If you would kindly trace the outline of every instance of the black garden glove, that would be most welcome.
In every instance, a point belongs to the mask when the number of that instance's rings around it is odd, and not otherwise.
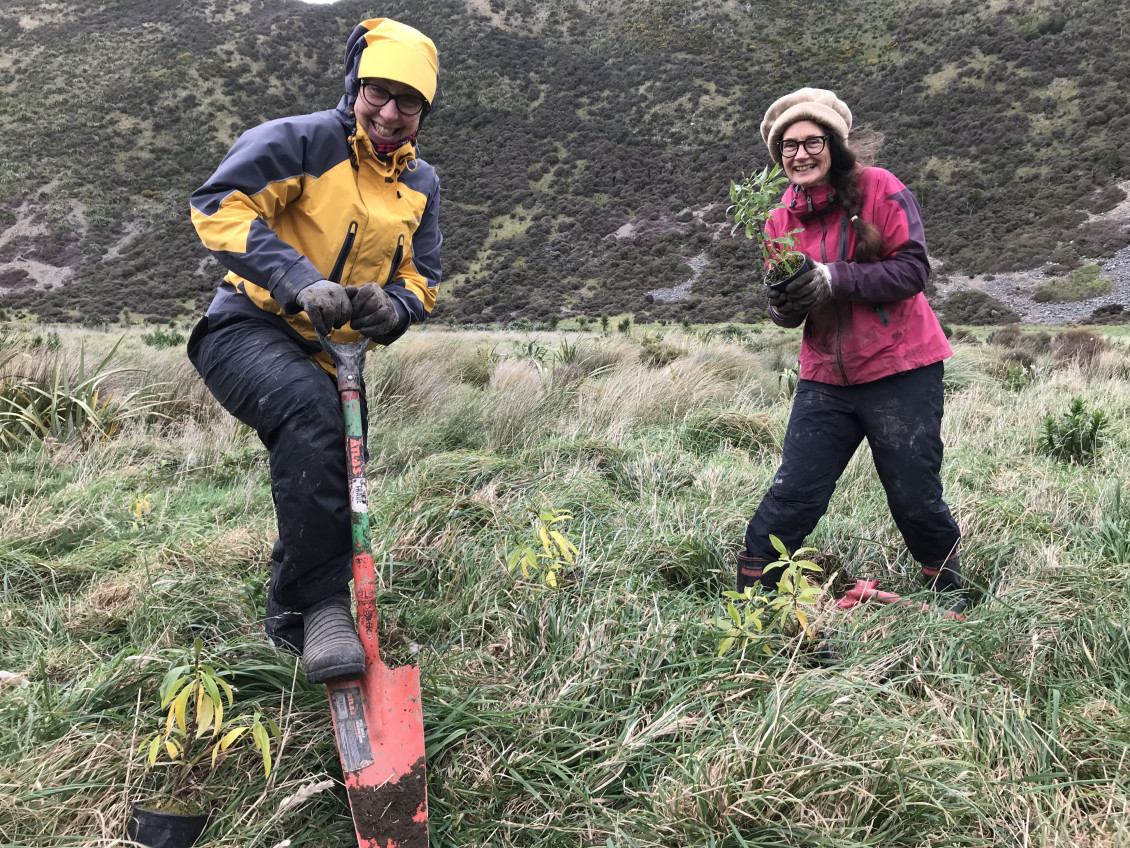
[[[367,337],[373,339],[388,335],[396,329],[400,321],[400,316],[392,300],[382,287],[375,283],[368,283],[351,293],[352,305],[351,327]]]
[[[786,294],[792,306],[794,312],[804,313],[816,307],[829,302],[833,299],[833,295],[830,283],[830,272],[826,265],[818,262],[813,262],[813,269],[789,283],[786,288]]]
[[[314,283],[299,292],[296,299],[302,310],[306,312],[315,329],[322,334],[327,336],[332,330],[342,326],[349,321],[351,313],[350,299],[345,290],[340,284],[325,279]]]

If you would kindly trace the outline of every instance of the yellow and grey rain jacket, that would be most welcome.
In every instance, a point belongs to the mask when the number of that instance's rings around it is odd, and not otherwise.
[[[346,93],[335,109],[267,122],[242,134],[209,180],[191,196],[192,220],[203,243],[228,271],[208,311],[209,316],[234,312],[277,315],[307,339],[317,338],[306,313],[299,310],[297,295],[305,287],[326,278],[351,287],[373,282],[383,285],[402,319],[392,333],[375,341],[386,345],[432,311],[442,274],[439,254],[442,238],[438,223],[440,188],[435,169],[416,155],[415,143],[407,141],[390,155],[377,154],[353,117],[352,107],[358,91],[357,68],[365,44],[360,26],[347,45],[345,69]],[[335,341],[356,341],[362,337],[348,325],[332,334]]]

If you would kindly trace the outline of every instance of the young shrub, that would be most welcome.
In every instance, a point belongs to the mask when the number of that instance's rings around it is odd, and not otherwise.
[[[1063,462],[1081,465],[1092,465],[1103,442],[1103,432],[1108,424],[1105,412],[1096,409],[1088,416],[1085,410],[1085,402],[1077,396],[1071,402],[1069,410],[1058,420],[1050,413],[1045,419],[1041,443],[1042,452]]]
[[[1071,271],[1066,278],[1044,282],[1037,286],[1032,296],[1036,302],[1073,302],[1086,300],[1112,292],[1114,288],[1113,281],[1099,277],[1101,267],[1095,263]]]
[[[141,339],[146,345],[156,348],[179,347],[185,344],[185,337],[180,333],[174,330],[167,330],[159,328],[151,332],[141,335]]]
[[[763,594],[761,588],[747,587],[744,593],[725,591],[727,616],[711,620],[709,624],[721,637],[716,651],[721,657],[737,645],[743,659],[746,646],[760,643],[762,651],[770,657],[773,653],[771,643],[781,641],[786,643],[799,640],[802,647],[815,648],[823,636],[815,623],[816,607],[825,590],[810,582],[805,573],[824,571],[819,565],[804,557],[816,552],[816,548],[801,548],[790,554],[776,535],[769,537],[780,558],[767,568],[784,567],[776,591]],[[735,602],[745,601],[744,609],[739,610]]]
[[[780,198],[789,181],[778,163],[770,167],[766,167],[740,182],[731,182],[729,196],[732,203],[725,212],[733,218],[732,234],[742,231],[746,237],[754,241],[761,253],[766,267],[766,283],[770,284],[784,280],[800,269],[804,258],[803,254],[795,249],[795,231],[771,238],[766,235],[765,226],[774,211],[781,206]]]
[[[153,781],[164,786],[162,793],[150,808],[179,813],[203,811],[221,789],[216,778],[217,768],[234,753],[232,749],[240,742],[250,741],[257,752],[265,777],[269,777],[273,767],[272,740],[278,746],[281,736],[277,723],[257,709],[251,714],[231,716],[234,689],[225,678],[225,672],[202,662],[203,640],[197,636],[190,657],[171,666],[159,687],[160,708],[166,711],[163,727],[154,731],[139,744],[138,754],[144,759],[147,776],[153,777],[155,771],[163,771],[167,781]]]

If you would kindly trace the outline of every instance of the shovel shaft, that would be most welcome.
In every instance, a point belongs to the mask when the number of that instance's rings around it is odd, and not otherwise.
[[[364,434],[361,412],[362,374],[367,343],[337,344],[318,334],[323,346],[335,363],[344,421],[348,487],[351,516],[352,556],[359,636],[366,654],[366,669],[363,678],[330,682],[327,686],[338,749],[360,848],[428,848],[425,751],[418,665],[389,668],[380,658],[377,628],[375,568],[372,556],[366,487]]]
[[[348,474],[348,487],[351,513],[352,561],[359,633],[368,660],[379,659],[379,647],[376,623],[375,590],[375,569],[372,557],[365,473],[365,456],[359,391],[344,388],[340,393],[345,422],[345,445]]]

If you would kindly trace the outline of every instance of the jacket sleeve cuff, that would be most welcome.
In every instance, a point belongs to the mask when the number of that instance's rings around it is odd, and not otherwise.
[[[386,334],[372,337],[372,341],[378,344],[387,346],[396,340],[406,332],[411,322],[411,314],[407,306],[402,302],[400,293],[393,289],[385,289],[398,316],[397,326],[390,332]]]
[[[289,266],[276,272],[269,280],[267,286],[273,298],[288,316],[302,311],[297,302],[299,292],[316,282],[323,280],[323,276],[307,258],[301,256]]]

